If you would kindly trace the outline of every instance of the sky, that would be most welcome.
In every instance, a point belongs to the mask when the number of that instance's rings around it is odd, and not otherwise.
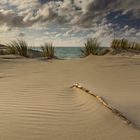
[[[98,40],[102,46],[109,46],[112,39],[115,38],[126,38],[132,41],[140,42],[140,0],[0,0],[0,43],[6,43],[16,39],[23,39],[27,41],[30,46],[39,46],[46,42],[52,42],[54,46],[83,46],[87,38],[98,38]]]

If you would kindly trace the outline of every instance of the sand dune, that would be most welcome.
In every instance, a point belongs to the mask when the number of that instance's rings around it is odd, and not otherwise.
[[[89,140],[94,140],[92,139],[101,140],[140,140],[140,92],[140,74],[139,76],[140,68],[140,58],[129,58],[108,56],[102,57],[90,57],[92,56],[86,58],[70,60],[57,60],[45,61],[26,59],[0,59],[0,133],[0,139],[11,140]],[[124,123],[121,119],[105,108],[91,96],[77,89],[72,89],[69,87],[78,82],[79,82],[86,87],[101,96],[116,108],[118,109],[138,127],[136,128],[132,127]]]

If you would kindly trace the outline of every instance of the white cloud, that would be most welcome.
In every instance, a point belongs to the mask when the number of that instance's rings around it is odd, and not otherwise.
[[[140,37],[140,32],[139,30],[136,34],[136,36]]]
[[[7,25],[13,27],[17,27],[32,26],[39,23],[40,26],[46,26],[50,24],[59,24],[64,25],[62,24],[67,24],[67,26],[72,25],[80,26],[91,27],[93,26],[95,22],[99,21],[103,18],[105,18],[106,14],[110,11],[112,11],[123,10],[122,14],[126,14],[127,11],[131,11],[133,12],[135,16],[138,15],[140,9],[138,5],[139,5],[140,2],[137,0],[126,0],[128,1],[114,0],[85,0],[73,0],[55,1],[51,1],[47,3],[42,5],[39,1],[40,0],[21,0],[23,1],[15,0],[1,0],[0,7],[2,9],[0,12],[2,18],[1,23],[7,23]],[[9,18],[6,17],[11,17]]]
[[[38,36],[43,39],[45,35],[46,36],[50,36],[50,40],[56,41],[58,37],[58,42],[67,42],[62,38],[70,38],[74,37],[72,41],[72,39],[69,40],[76,44],[79,40],[80,37],[86,38],[87,37],[112,38],[114,31],[117,38],[119,35],[124,36],[132,37],[131,36],[139,37],[138,29],[130,27],[127,25],[124,26],[123,29],[115,29],[114,25],[107,20],[107,15],[112,12],[122,10],[121,14],[124,15],[131,11],[134,19],[140,17],[140,10],[139,6],[140,2],[139,0],[129,0],[125,1],[119,0],[73,0],[55,1],[51,1],[42,5],[38,0],[1,0],[0,5],[0,32],[6,32],[12,37],[15,36],[7,32],[13,29],[13,34],[18,35],[24,32],[25,28],[33,30],[34,34],[41,32]],[[47,31],[48,27],[53,30],[54,28],[59,28],[59,31],[56,29],[56,31]],[[27,31],[25,32],[26,36],[22,36],[30,41]],[[15,30],[19,30],[17,34],[16,34]],[[32,35],[33,37],[38,35]],[[33,38],[32,41],[36,41]],[[100,24],[100,29],[99,27]]]
[[[0,28],[0,32],[4,32],[11,31],[11,28],[6,25],[8,24],[3,24]]]

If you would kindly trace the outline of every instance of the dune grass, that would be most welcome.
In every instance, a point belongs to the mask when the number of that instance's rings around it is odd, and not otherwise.
[[[90,39],[86,39],[88,40],[86,41],[84,49],[81,49],[82,55],[83,56],[94,55],[98,55],[98,50],[100,46],[100,44],[97,40],[96,38],[88,38]]]
[[[54,54],[54,48],[52,44],[53,43],[43,43],[45,44],[41,46],[42,52],[43,57],[48,57],[46,58],[51,59],[55,57]]]
[[[0,50],[0,55],[8,55],[10,53],[6,50]]]
[[[113,40],[110,47],[114,49],[118,49],[129,50],[135,50],[140,51],[140,44],[135,42],[131,42],[126,39],[113,39]]]
[[[28,44],[23,40],[18,40],[16,41],[12,41],[8,44],[6,45],[8,48],[10,54],[15,54],[20,55],[26,57],[28,57]]]

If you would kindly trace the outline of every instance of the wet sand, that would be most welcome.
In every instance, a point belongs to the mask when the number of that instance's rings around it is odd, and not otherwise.
[[[131,58],[107,56],[101,57],[93,57],[91,56],[86,58],[70,60],[55,60],[45,61],[26,59],[0,59],[0,134],[0,140],[47,140],[94,140],[92,139],[101,140],[139,140],[140,138],[140,85],[140,58]],[[105,100],[111,104],[120,111],[135,124],[137,128],[132,127],[128,125],[103,106],[95,99],[91,96],[77,89],[72,89],[69,87],[78,82],[84,86],[93,91],[98,95],[102,96]]]

